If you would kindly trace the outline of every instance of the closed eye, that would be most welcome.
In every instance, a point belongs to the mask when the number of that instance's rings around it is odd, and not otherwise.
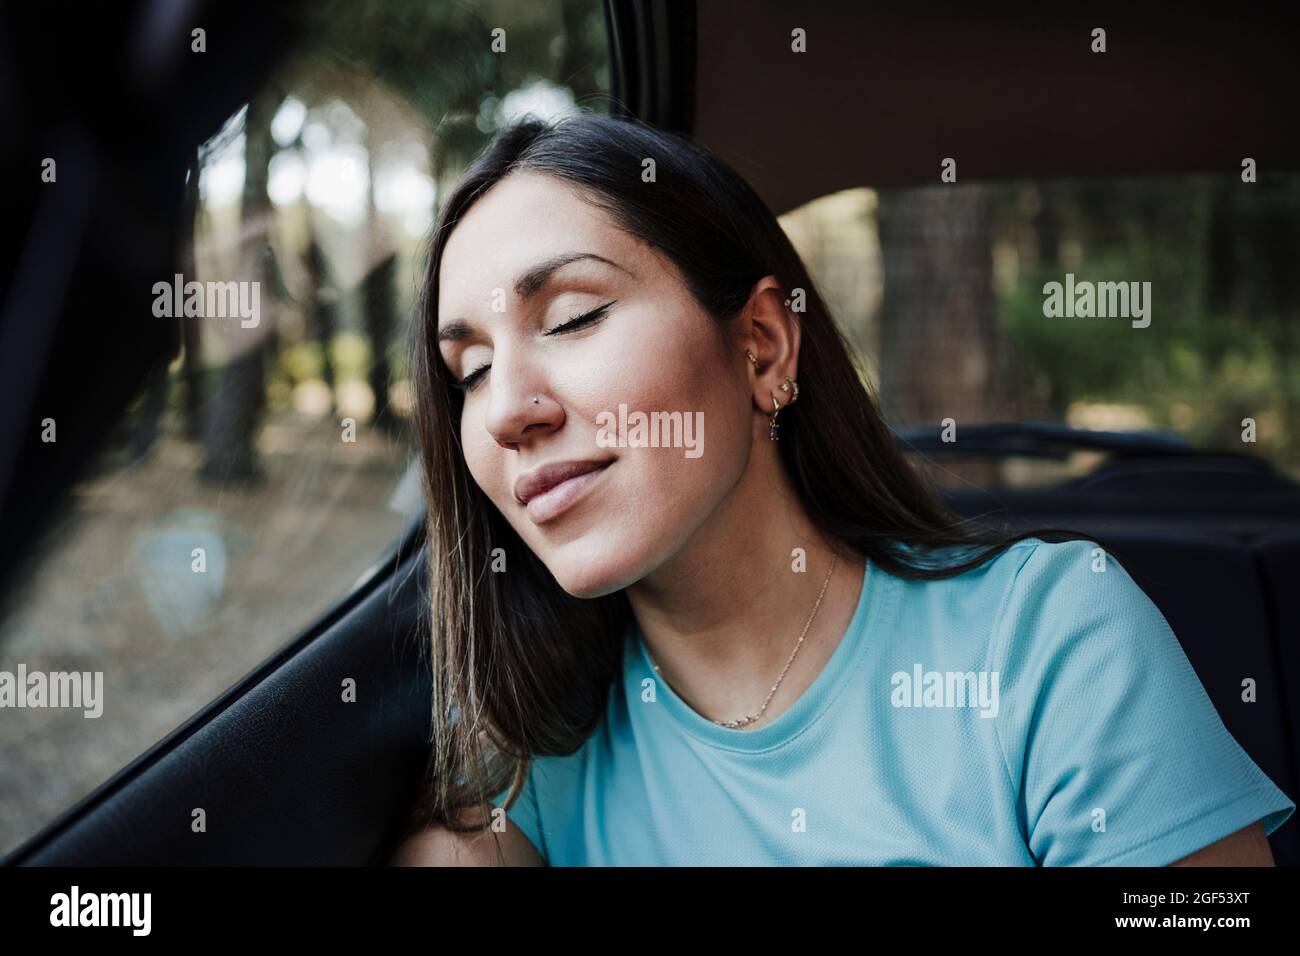
[[[590,324],[602,318],[615,303],[615,300],[583,314],[574,317],[562,324],[543,334],[550,335],[562,334]]]
[[[469,373],[460,383],[453,383],[455,387],[463,391],[467,391],[471,389],[475,383],[490,366],[490,363],[482,366]]]
[[[614,300],[588,312],[573,317],[555,328],[548,330],[543,334],[548,336],[565,334],[596,322],[605,316],[617,300]],[[460,383],[455,383],[455,387],[464,391],[471,390],[475,384],[490,367],[490,362],[472,371]]]

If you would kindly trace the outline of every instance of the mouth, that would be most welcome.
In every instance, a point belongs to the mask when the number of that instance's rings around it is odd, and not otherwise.
[[[540,478],[527,478],[520,481],[516,496],[525,506],[530,520],[539,525],[557,518],[575,504],[613,463],[613,459],[599,461],[571,462],[545,467]]]

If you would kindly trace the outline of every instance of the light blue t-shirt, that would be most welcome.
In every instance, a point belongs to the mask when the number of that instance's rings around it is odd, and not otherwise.
[[[859,604],[843,638],[815,681],[776,720],[749,731],[718,726],[693,710],[654,672],[635,622],[626,634],[623,672],[611,690],[605,715],[590,738],[572,756],[535,758],[508,821],[521,828],[551,865],[1153,865],[1168,865],[1260,819],[1271,834],[1296,808],[1230,736],[1162,613],[1119,564],[1088,541],[1049,543],[1030,537],[975,569],[941,581],[909,581],[868,563]]]

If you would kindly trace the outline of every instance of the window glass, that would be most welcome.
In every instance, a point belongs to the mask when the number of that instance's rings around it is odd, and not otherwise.
[[[176,322],[183,347],[173,362],[156,369],[114,434],[108,451],[75,491],[32,557],[28,579],[0,610],[0,671],[80,674],[103,675],[98,708],[6,708],[0,728],[0,852],[10,851],[320,618],[367,574],[420,511],[405,345],[429,234],[440,196],[499,127],[525,111],[552,118],[578,108],[608,110],[608,39],[600,0],[421,3],[348,1],[313,4],[309,28],[263,90],[196,151],[186,183],[186,236],[180,251],[180,276],[158,276],[151,321]]]
[[[958,443],[963,423],[1054,420],[1089,429],[1171,431],[1200,449],[1246,452],[1300,478],[1300,433],[1295,426],[1300,400],[1300,295],[1292,279],[1300,251],[1300,175],[1260,173],[1253,183],[1233,173],[986,182],[885,190],[855,189],[821,198],[780,217],[878,392],[883,412],[894,428],[955,423]],[[1099,452],[1077,452],[1062,464],[1023,460],[967,461],[945,458],[931,474],[942,485],[982,483],[1025,486],[1084,472],[1098,463]]]

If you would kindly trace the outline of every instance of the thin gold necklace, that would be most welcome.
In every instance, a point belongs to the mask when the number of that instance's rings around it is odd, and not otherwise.
[[[783,680],[800,648],[821,604],[826,589],[839,556],[833,555],[831,563],[811,614],[778,680],[772,687],[759,712],[737,720],[720,721],[711,719],[713,723],[730,728],[742,727],[761,719],[777,689]],[[650,660],[656,673],[667,682],[646,645],[646,653]]]

